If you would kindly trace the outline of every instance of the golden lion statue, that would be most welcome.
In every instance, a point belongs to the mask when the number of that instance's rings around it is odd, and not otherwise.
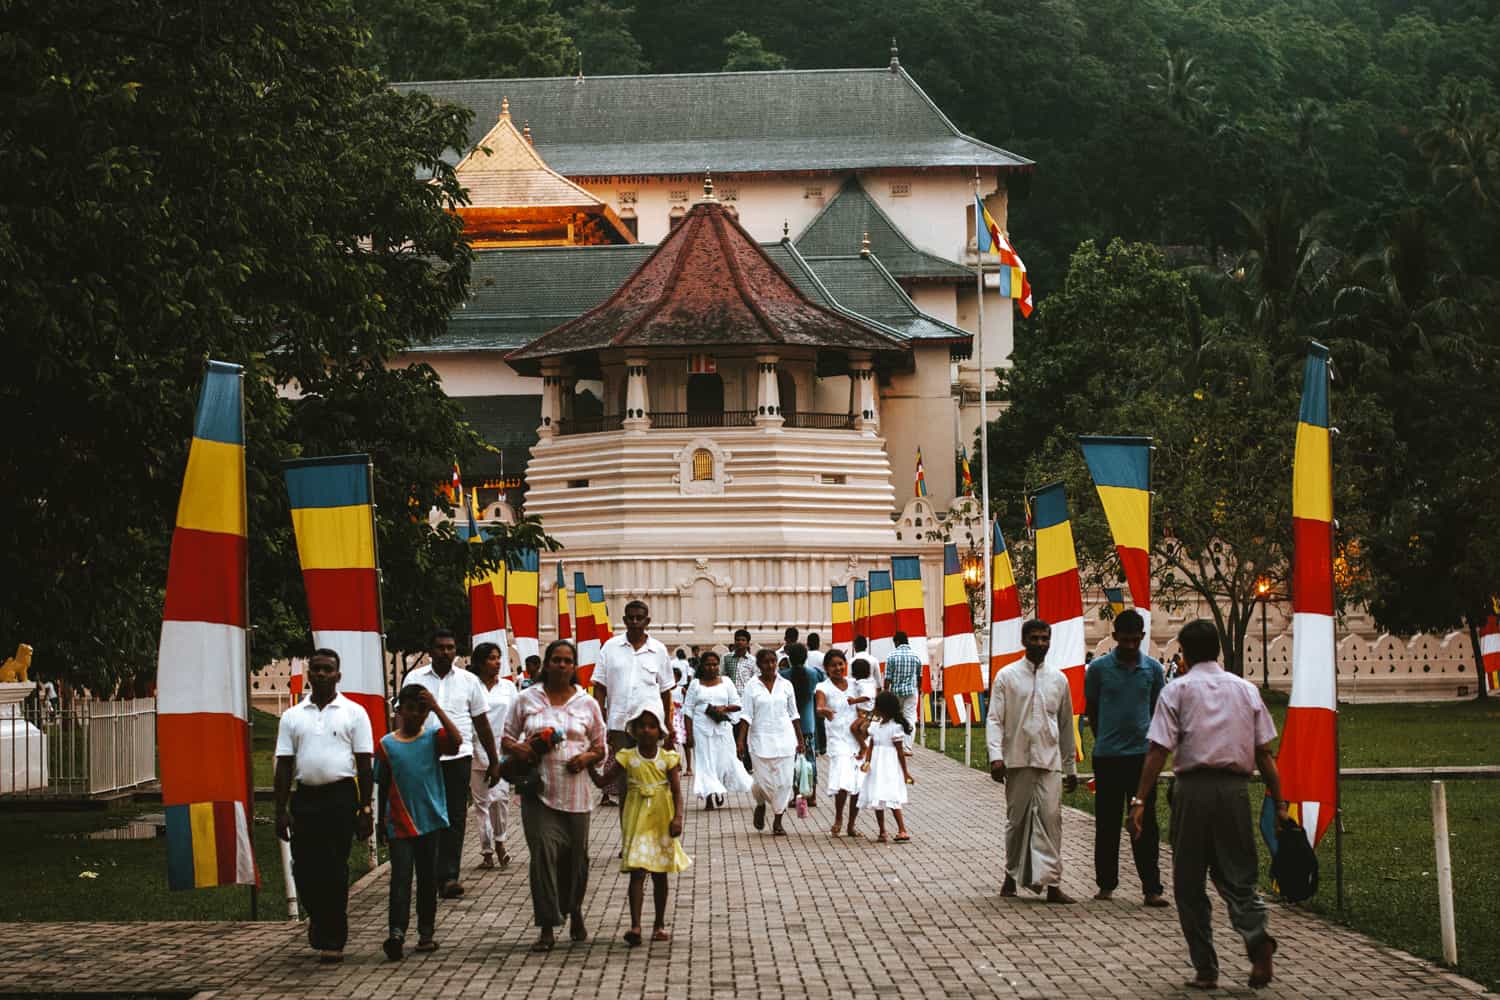
[[[17,648],[15,655],[4,662],[0,667],[0,682],[27,682],[29,668],[32,661],[33,649],[29,644],[21,643]]]

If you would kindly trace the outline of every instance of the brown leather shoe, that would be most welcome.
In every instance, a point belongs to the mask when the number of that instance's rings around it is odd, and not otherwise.
[[[1068,895],[1056,886],[1048,886],[1045,897],[1045,901],[1050,904],[1072,904],[1076,902],[1074,898]]]
[[[1261,942],[1254,951],[1252,955],[1252,966],[1248,984],[1252,988],[1262,988],[1268,985],[1273,979],[1273,956],[1278,946],[1276,940],[1268,935]]]
[[[1148,907],[1157,908],[1169,907],[1170,903],[1162,894],[1147,895],[1144,899],[1144,905]]]

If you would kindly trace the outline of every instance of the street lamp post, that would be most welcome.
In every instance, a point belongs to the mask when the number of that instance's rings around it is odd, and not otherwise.
[[[1261,622],[1263,671],[1262,688],[1269,691],[1267,605],[1270,597],[1271,583],[1269,578],[1263,576],[1257,579],[1256,588],[1257,597],[1261,607]]]

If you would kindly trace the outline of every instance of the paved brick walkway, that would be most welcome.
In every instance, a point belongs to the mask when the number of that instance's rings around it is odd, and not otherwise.
[[[674,880],[669,920],[676,940],[629,951],[619,940],[627,926],[623,877],[616,871],[617,812],[595,813],[593,879],[586,905],[594,940],[545,955],[533,955],[523,843],[516,832],[511,850],[523,859],[506,872],[471,873],[466,898],[439,904],[439,952],[388,964],[378,950],[384,936],[385,870],[356,886],[351,905],[351,949],[343,966],[321,967],[304,947],[301,929],[273,923],[66,924],[8,925],[0,955],[0,991],[216,991],[220,997],[443,997],[504,995],[530,999],[611,997],[898,998],[978,996],[1060,998],[1177,996],[1190,971],[1173,910],[1144,910],[1126,852],[1116,901],[1053,908],[1028,897],[1001,901],[1002,789],[930,751],[918,751],[910,819],[915,842],[902,846],[830,838],[831,806],[824,801],[805,822],[788,815],[789,838],[775,839],[752,831],[747,800],[723,812],[690,814],[684,842],[696,866]],[[1414,958],[1290,909],[1276,908],[1271,923],[1281,945],[1272,990],[1226,989],[1220,995],[1353,998],[1474,997],[1479,987]],[[1081,899],[1091,894],[1091,818],[1071,810],[1065,818],[1066,888]],[[1215,913],[1226,984],[1243,984],[1248,968],[1220,904]],[[860,823],[873,836],[873,816]]]

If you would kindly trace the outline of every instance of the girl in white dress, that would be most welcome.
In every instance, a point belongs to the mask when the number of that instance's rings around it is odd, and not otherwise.
[[[856,837],[855,822],[858,811],[858,800],[863,778],[857,759],[859,748],[852,730],[859,714],[849,698],[855,693],[854,684],[848,680],[848,665],[843,653],[835,649],[826,654],[823,667],[828,677],[815,688],[815,711],[824,721],[828,767],[827,791],[835,796],[836,815],[830,834],[837,837],[842,831],[843,812],[847,800],[849,807],[847,836]]]
[[[864,785],[859,797],[865,808],[875,809],[878,829],[877,842],[887,842],[884,809],[891,809],[897,825],[896,843],[905,843],[911,839],[904,825],[903,807],[907,801],[907,785],[915,782],[908,770],[904,747],[912,727],[902,712],[900,700],[893,692],[883,691],[876,697],[874,718],[863,754]]]
[[[696,764],[692,793],[704,804],[704,810],[723,807],[726,793],[750,791],[753,782],[736,754],[734,727],[740,709],[739,696],[734,684],[720,675],[720,659],[716,652],[708,651],[701,655],[697,674],[687,693],[682,712],[686,731],[685,745],[693,750]]]

